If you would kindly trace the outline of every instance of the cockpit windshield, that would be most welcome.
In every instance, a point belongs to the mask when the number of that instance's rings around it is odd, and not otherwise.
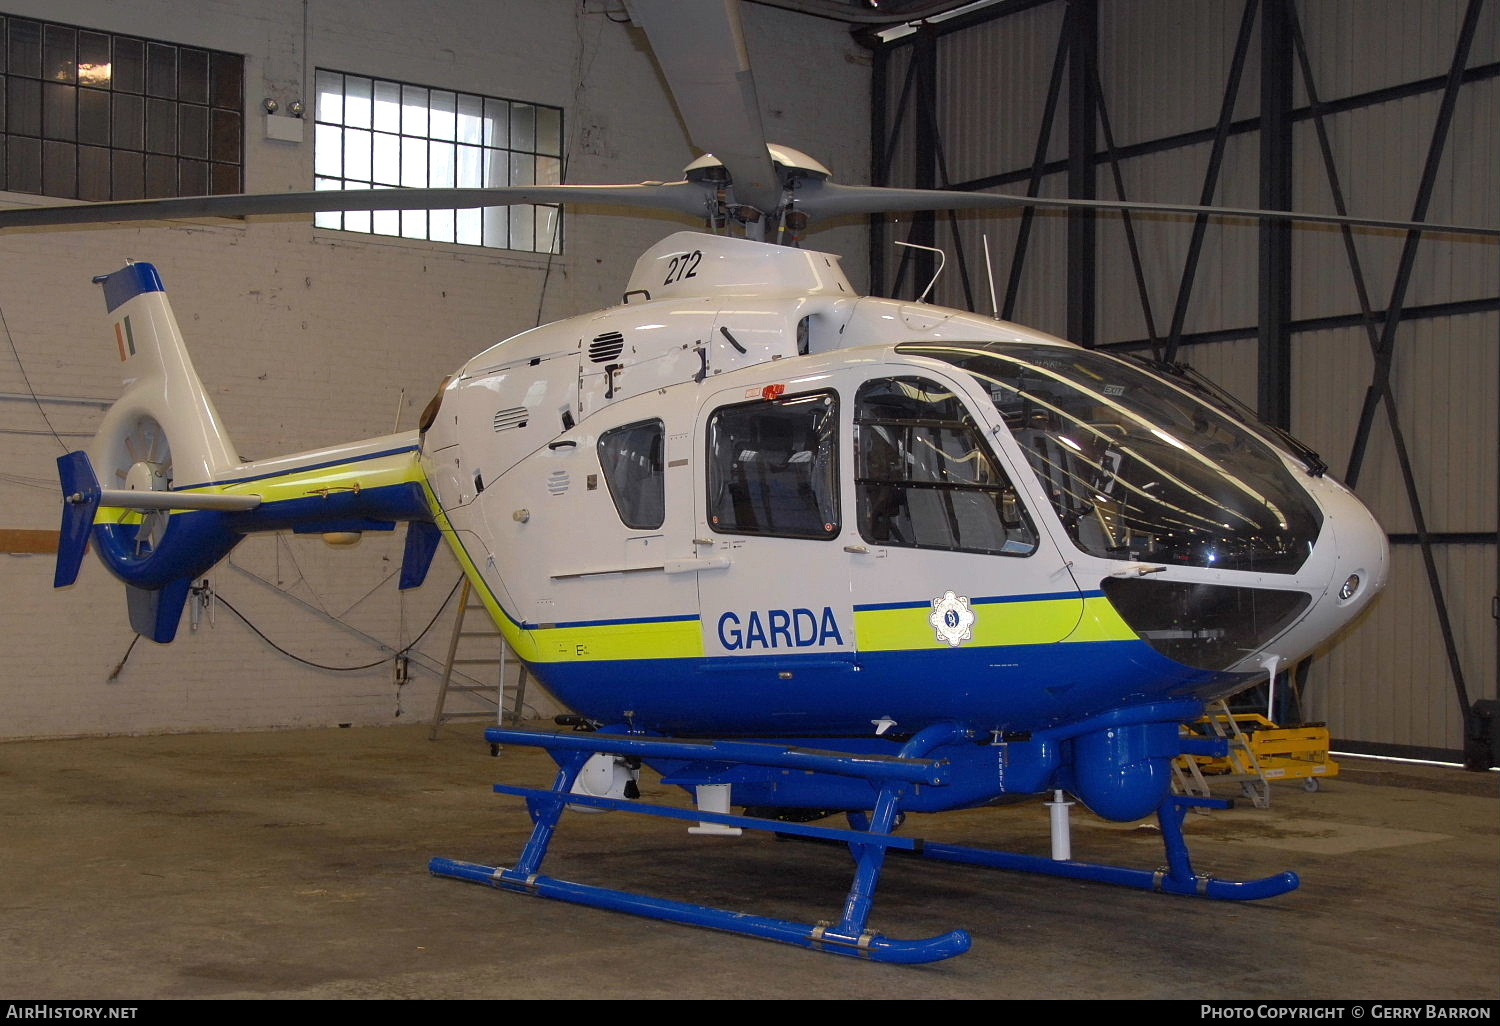
[[[898,347],[899,352],[936,358],[967,371],[984,388],[1023,450],[1072,540],[1084,551],[1104,558],[1239,570],[1292,573],[1304,563],[1317,537],[1322,518],[1315,504],[1271,447],[1203,401],[1176,388],[1142,368],[1094,351],[1020,343],[915,343]]]

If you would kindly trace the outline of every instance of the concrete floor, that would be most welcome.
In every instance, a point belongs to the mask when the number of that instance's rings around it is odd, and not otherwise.
[[[551,765],[543,753],[511,747],[494,760],[476,728],[452,730],[435,743],[418,727],[0,743],[0,997],[13,999],[330,998],[947,998],[1494,999],[1500,996],[1500,784],[1495,775],[1345,761],[1345,775],[1310,794],[1294,784],[1276,788],[1270,810],[1243,808],[1188,818],[1196,868],[1228,879],[1295,869],[1304,879],[1299,891],[1255,904],[1213,902],[973,868],[892,860],[880,889],[871,926],[892,937],[923,937],[963,926],[975,939],[969,954],[927,967],[876,966],[767,942],[567,905],[427,875],[430,855],[509,865],[529,830],[520,801],[491,794],[492,782],[547,784]],[[837,848],[756,838],[691,838],[680,823],[617,815],[570,816],[555,843],[548,874],[800,920],[837,918],[849,877],[848,855]],[[905,833],[1037,853],[1047,852],[1046,810],[1030,804],[911,820]],[[1074,856],[1150,868],[1160,863],[1160,843],[1149,827],[1106,824],[1075,813]]]

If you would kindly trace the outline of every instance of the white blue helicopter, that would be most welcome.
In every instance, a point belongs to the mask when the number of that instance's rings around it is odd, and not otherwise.
[[[1180,826],[1190,805],[1225,803],[1173,794],[1172,761],[1182,754],[1223,754],[1223,743],[1184,735],[1181,724],[1320,646],[1359,614],[1387,579],[1386,535],[1365,508],[1306,448],[1212,399],[1170,369],[1087,350],[1031,329],[962,311],[856,294],[834,255],[784,244],[814,218],[859,212],[1033,204],[1114,208],[1125,204],[838,186],[812,157],[764,141],[734,4],[631,0],[696,141],[709,152],[674,183],[231,196],[0,211],[0,227],[263,213],[599,201],[705,215],[711,231],[672,233],[638,259],[620,305],[532,329],[484,350],[448,377],[414,431],[261,461],[242,462],[193,368],[156,268],[136,262],[101,278],[111,344],[129,384],[89,447],[59,460],[65,504],[56,584],[73,583],[88,544],[126,585],[132,626],[158,643],[172,641],[192,582],[253,531],[356,532],[408,524],[402,587],[420,585],[437,544],[445,542],[527,669],[575,712],[572,732],[491,729],[490,742],[546,747],[560,768],[552,789],[496,786],[527,801],[536,829],[509,868],[434,859],[433,874],[878,960],[930,962],[968,949],[965,931],[908,941],[869,928],[876,886],[887,851],[1213,898],[1265,898],[1298,886],[1294,873],[1235,883],[1194,872]],[[541,872],[555,826],[568,808],[625,810],[686,820],[708,834],[756,829],[848,843],[856,863],[840,920],[821,924],[767,918],[557,879]],[[1167,855],[1163,869],[1139,869],[927,843],[896,831],[905,817],[1063,791],[1112,821],[1159,817]],[[694,808],[643,804],[636,783],[643,763],[695,798]],[[1407,227],[1401,222],[1236,210],[1233,214]],[[1206,208],[1131,203],[1132,208],[1194,213]],[[814,822],[844,812],[847,828]]]

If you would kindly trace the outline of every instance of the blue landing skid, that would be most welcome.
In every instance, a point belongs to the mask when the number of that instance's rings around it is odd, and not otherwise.
[[[485,732],[489,743],[543,747],[560,766],[551,790],[495,784],[494,792],[525,798],[534,826],[530,840],[513,869],[434,857],[428,867],[433,874],[574,903],[751,936],[874,961],[914,964],[938,961],[966,952],[972,943],[964,929],[916,941],[889,938],[867,929],[874,895],[887,850],[944,861],[1078,878],[1176,894],[1232,899],[1256,899],[1283,893],[1298,886],[1296,874],[1286,873],[1256,881],[1221,881],[1193,874],[1181,828],[1188,806],[1229,807],[1229,801],[1171,797],[1157,810],[1169,864],[1155,872],[933,843],[893,834],[901,818],[901,802],[914,786],[942,787],[951,769],[946,759],[926,757],[941,746],[973,739],[973,731],[946,723],[917,733],[895,757],[859,755],[796,748],[777,743],[679,740],[603,733],[560,734],[496,728]],[[562,814],[570,806],[583,806],[847,843],[855,862],[854,878],[838,923],[808,923],[765,917],[562,880],[541,874],[541,865]],[[599,752],[666,762],[776,768],[867,780],[875,797],[870,812],[850,814],[853,830],[570,793],[586,759]]]

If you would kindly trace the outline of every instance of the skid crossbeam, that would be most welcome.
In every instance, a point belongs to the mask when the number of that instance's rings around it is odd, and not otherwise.
[[[961,929],[928,938],[908,940],[886,937],[867,928],[876,889],[888,850],[915,857],[1083,879],[1169,893],[1225,899],[1263,899],[1297,887],[1294,873],[1243,882],[1217,880],[1193,873],[1181,827],[1186,810],[1193,805],[1228,806],[1218,799],[1169,797],[1158,810],[1168,865],[1152,871],[927,842],[893,833],[903,818],[902,802],[917,787],[942,787],[948,780],[950,762],[934,755],[945,745],[972,740],[973,732],[959,725],[942,724],[915,734],[894,757],[811,750],[774,742],[686,740],[603,733],[562,734],[498,728],[486,731],[487,742],[544,747],[560,766],[551,789],[495,784],[495,793],[524,798],[533,822],[532,835],[514,867],[492,866],[434,857],[428,868],[435,875],[596,907],[766,939],[869,960],[903,963],[933,962],[964,953],[971,945],[969,934]],[[811,923],[765,917],[558,879],[541,873],[542,863],[564,810],[579,806],[762,831],[848,845],[854,860],[854,877],[838,922]],[[872,808],[849,813],[849,829],[697,809],[685,809],[571,791],[584,762],[597,753],[727,770],[754,767],[862,779],[871,786]]]

